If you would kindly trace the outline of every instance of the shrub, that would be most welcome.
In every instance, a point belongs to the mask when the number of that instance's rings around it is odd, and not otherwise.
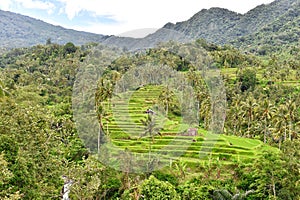
[[[150,176],[149,179],[145,180],[141,186],[140,188],[141,198],[141,199],[154,200],[169,199],[171,200],[176,199],[180,199],[180,198],[175,190],[175,187],[171,184],[168,182],[161,181],[157,179],[153,176]]]

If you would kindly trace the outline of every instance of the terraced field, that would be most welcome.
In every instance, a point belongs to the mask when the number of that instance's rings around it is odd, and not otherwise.
[[[297,71],[295,70],[290,70],[287,77],[286,76],[286,80],[273,80],[274,82],[274,84],[279,84],[293,86],[297,87],[300,86],[300,82],[298,78],[297,77]],[[237,73],[238,69],[236,68],[222,68],[221,71],[222,74],[229,79],[233,81],[237,78]],[[265,70],[261,69],[257,69],[257,73],[256,75],[261,84],[267,84],[265,83],[269,82],[269,77],[267,78],[265,78],[263,74]]]
[[[125,94],[122,98],[118,97],[114,98],[111,102],[109,119],[103,123],[107,125],[106,133],[110,136],[112,144],[121,149],[129,151],[137,155],[150,153],[158,155],[163,158],[162,162],[170,162],[170,160],[177,160],[179,157],[191,167],[197,167],[200,163],[207,162],[220,162],[223,164],[231,164],[235,161],[244,160],[250,160],[255,157],[267,148],[272,148],[265,145],[260,141],[255,139],[249,139],[217,134],[212,134],[202,129],[198,129],[198,134],[195,136],[183,136],[181,133],[188,129],[189,125],[181,124],[179,117],[170,113],[167,118],[166,115],[160,113],[158,98],[163,86],[146,86],[133,92]],[[141,121],[148,116],[145,112],[148,108],[152,109],[159,114],[156,120],[161,128],[161,136],[157,135],[153,141],[149,136],[139,137],[146,130]],[[109,107],[108,103],[106,106]]]
[[[109,108],[109,116],[108,120],[104,120],[104,124],[107,124],[107,128],[106,132],[108,132],[111,138],[114,139],[138,138],[143,133],[145,128],[141,120],[145,120],[147,116],[146,111],[147,109],[151,109],[156,113],[155,118],[157,125],[162,128],[160,132],[166,135],[175,133],[179,131],[180,127],[182,129],[187,127],[179,125],[181,120],[181,118],[170,113],[167,118],[159,101],[158,103],[158,98],[160,94],[163,87],[161,86],[147,86],[139,89],[139,90],[126,93],[121,96],[117,96],[112,99],[110,104],[104,105]]]

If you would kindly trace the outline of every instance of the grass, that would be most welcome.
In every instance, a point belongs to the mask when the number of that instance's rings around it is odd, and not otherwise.
[[[297,71],[291,69],[288,74],[286,78],[287,79],[283,81],[275,78],[273,78],[274,84],[280,84],[289,86],[293,86],[297,87],[300,86],[300,82],[296,74]],[[230,79],[232,83],[237,79],[237,68],[222,68],[221,70],[221,74]],[[256,76],[257,78],[260,82],[260,84],[264,85],[269,81],[270,81],[267,77],[267,79],[263,77],[264,69],[262,68],[257,68],[257,72]]]
[[[116,99],[112,101],[114,105],[109,111],[109,119],[108,128],[111,141],[116,149],[129,151],[135,154],[148,154],[151,147],[151,153],[161,156],[161,162],[169,163],[172,160],[176,160],[181,159],[188,164],[189,168],[196,171],[199,166],[202,162],[207,163],[217,163],[223,165],[232,165],[236,160],[245,161],[250,160],[258,156],[263,150],[272,148],[255,139],[250,139],[218,134],[212,134],[205,130],[198,128],[198,136],[181,136],[179,133],[190,127],[184,123],[181,127],[180,117],[175,117],[171,114],[166,117],[163,113],[156,119],[160,122],[162,136],[155,136],[154,142],[150,137],[139,137],[145,128],[140,121],[148,116],[144,111],[149,108],[153,108],[158,105],[158,97],[163,87],[150,85],[132,92],[129,99]],[[230,69],[230,73],[235,73],[234,69]],[[105,119],[103,124],[107,125]]]

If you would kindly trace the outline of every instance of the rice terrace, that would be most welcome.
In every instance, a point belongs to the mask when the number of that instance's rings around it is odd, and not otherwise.
[[[0,200],[77,200],[300,200],[300,7],[300,0],[268,0],[248,1],[244,0],[202,1],[124,1],[10,0],[1,0],[0,6]]]

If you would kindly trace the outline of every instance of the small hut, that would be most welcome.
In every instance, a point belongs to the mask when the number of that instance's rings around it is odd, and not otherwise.
[[[198,132],[198,129],[196,128],[188,128],[190,129],[186,129],[188,130],[181,135],[185,136],[197,136]]]

